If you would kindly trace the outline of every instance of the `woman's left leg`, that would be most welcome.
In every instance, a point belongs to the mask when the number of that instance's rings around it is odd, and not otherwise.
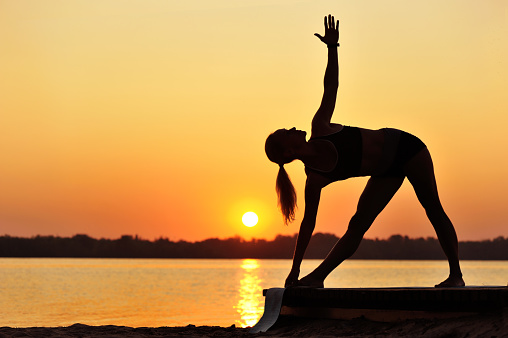
[[[404,181],[404,177],[371,177],[368,182],[360,198],[355,215],[351,219],[347,230],[343,237],[338,241],[321,264],[312,272],[300,280],[298,284],[300,286],[322,287],[325,279],[336,267],[355,252],[359,245],[364,235],[380,212],[382,211],[398,190]]]
[[[435,230],[439,241],[444,252],[448,259],[450,271],[449,277],[443,282],[437,285],[437,287],[446,287],[463,286],[464,284],[458,258],[458,239],[453,225],[442,206],[439,197],[434,173],[433,164],[429,151],[425,148],[412,158],[404,167],[404,171],[413,187],[418,198]]]

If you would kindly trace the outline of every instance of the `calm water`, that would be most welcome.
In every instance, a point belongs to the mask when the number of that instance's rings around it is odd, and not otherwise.
[[[39,326],[64,326],[79,323],[91,325],[160,326],[208,325],[231,326],[250,326],[256,323],[263,312],[264,300],[261,289],[282,286],[291,266],[291,260],[265,260],[253,259],[231,260],[151,259],[46,259],[0,258],[0,326],[22,327]],[[405,286],[431,286],[447,277],[447,264],[443,261],[403,261],[351,260],[344,263],[327,278],[325,287],[382,287]],[[508,285],[508,261],[463,261],[462,266],[466,283],[470,285]],[[302,276],[312,270],[320,261],[307,259],[302,266]]]

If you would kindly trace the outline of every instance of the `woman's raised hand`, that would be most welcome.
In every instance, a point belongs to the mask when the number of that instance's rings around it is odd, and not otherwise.
[[[318,37],[321,41],[329,46],[339,46],[338,39],[339,41],[339,21],[338,19],[335,25],[335,21],[334,16],[330,15],[324,17],[325,35],[323,36],[317,33],[313,34]]]

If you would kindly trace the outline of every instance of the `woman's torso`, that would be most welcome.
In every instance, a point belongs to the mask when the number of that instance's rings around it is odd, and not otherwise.
[[[383,131],[352,127],[346,127],[340,124],[331,123],[327,126],[319,128],[313,128],[309,142],[317,142],[320,153],[312,163],[306,166],[310,171],[329,178],[330,182],[360,176],[370,176],[374,171],[382,156],[383,151],[384,137]],[[355,162],[350,164],[348,161]],[[344,135],[340,134],[345,131]],[[340,144],[345,143],[351,144]]]

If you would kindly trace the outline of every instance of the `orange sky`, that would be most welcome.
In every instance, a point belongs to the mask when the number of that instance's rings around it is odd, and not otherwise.
[[[278,0],[154,1],[86,0],[0,1],[0,154],[0,234],[15,236],[50,235],[71,236],[78,233],[115,238],[127,233],[149,239],[164,237],[194,241],[212,237],[224,238],[234,236],[266,238],[297,232],[302,217],[304,177],[301,162],[286,166],[299,192],[300,207],[295,224],[285,227],[278,212],[274,188],[277,166],[265,159],[264,138],[277,128],[294,126],[307,131],[322,94],[322,81],[326,63],[326,48],[312,33],[323,31],[322,17],[330,12],[340,19],[340,87],[334,122],[376,129],[389,126],[415,133],[427,144],[433,156],[441,199],[462,241],[508,236],[508,191],[505,126],[508,122],[508,4],[504,1],[300,1]],[[407,182],[365,236],[385,238],[391,235],[433,236],[433,230]],[[324,190],[316,231],[343,234],[367,179],[358,178],[332,184]],[[261,222],[254,228],[243,227],[240,216],[247,211],[257,212]]]

